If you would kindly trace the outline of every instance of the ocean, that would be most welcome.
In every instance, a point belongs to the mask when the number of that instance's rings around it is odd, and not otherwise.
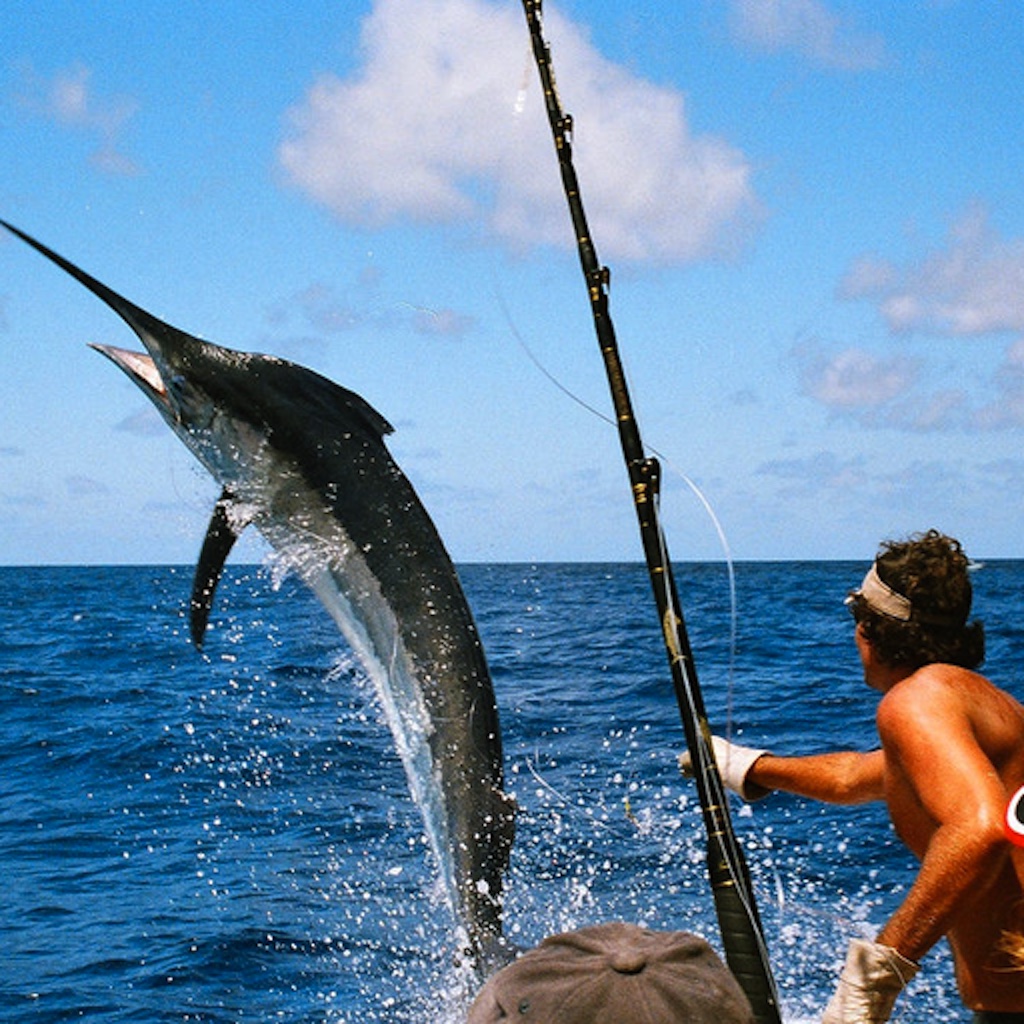
[[[373,693],[327,615],[299,583],[258,566],[236,566],[223,581],[204,654],[190,647],[186,617],[191,567],[0,568],[0,853],[5,895],[0,912],[6,952],[0,961],[0,1019],[6,1022],[394,1022],[459,1022],[472,986],[454,962],[454,930],[415,808]],[[704,863],[703,831],[695,790],[676,768],[684,741],[645,569],[639,565],[466,565],[459,569],[492,666],[505,746],[507,783],[520,807],[507,891],[507,931],[522,946],[557,930],[613,919],[698,931],[721,949]],[[873,746],[876,696],[862,683],[843,597],[863,575],[863,563],[742,563],[735,567],[736,614],[724,565],[679,565],[677,578],[710,722],[742,742],[792,754]],[[916,870],[878,806],[835,809],[778,793],[756,805],[732,804],[733,820],[749,861],[786,1021],[817,1021],[852,935],[870,935],[900,901]],[[975,611],[989,629],[988,674],[1019,697],[1023,638],[1014,621],[1024,593],[1024,562],[991,562],[975,573]],[[895,1020],[964,1020],[945,947],[939,946],[897,1008]]]

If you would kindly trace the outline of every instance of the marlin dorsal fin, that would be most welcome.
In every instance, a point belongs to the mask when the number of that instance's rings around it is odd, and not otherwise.
[[[225,489],[214,507],[196,567],[190,603],[190,623],[192,642],[201,651],[214,597],[225,563],[236,541],[252,519],[252,515]]]

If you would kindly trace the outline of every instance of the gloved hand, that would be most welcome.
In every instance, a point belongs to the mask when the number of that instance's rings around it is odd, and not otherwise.
[[[748,781],[747,776],[754,763],[768,751],[751,748],[732,743],[719,736],[712,736],[712,748],[721,778],[727,788],[749,801],[755,801],[768,795],[772,790]],[[694,774],[691,754],[688,750],[679,756],[680,770],[689,778]]]
[[[907,959],[891,947],[859,939],[853,939],[849,944],[846,961],[836,989],[822,1017],[822,1024],[884,1024],[888,1021],[897,996],[919,971],[919,965]]]

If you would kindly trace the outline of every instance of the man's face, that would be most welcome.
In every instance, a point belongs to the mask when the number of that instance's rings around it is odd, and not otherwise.
[[[882,667],[864,630],[863,624],[857,623],[854,636],[855,642],[862,666],[866,685],[881,692],[885,690],[883,675],[881,671]]]
[[[855,622],[854,640],[861,662],[866,685],[880,692],[885,692],[885,681],[883,677],[882,666],[867,635],[863,624],[858,613],[858,609],[865,610],[866,603],[861,590],[851,592],[845,603]]]
[[[858,621],[855,625],[854,640],[862,665],[866,671],[870,650],[870,645],[864,634],[863,626]]]

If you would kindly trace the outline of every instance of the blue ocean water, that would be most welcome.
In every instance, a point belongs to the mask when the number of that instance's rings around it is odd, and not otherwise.
[[[0,1019],[9,1022],[459,1021],[469,984],[453,961],[453,927],[406,782],[372,692],[326,614],[300,584],[257,567],[233,567],[223,583],[205,655],[190,648],[184,615],[192,573],[184,567],[0,568],[0,860],[5,896],[1,904]],[[508,785],[521,807],[506,900],[508,931],[524,946],[555,930],[613,918],[700,932],[721,948],[705,872],[701,819],[695,793],[676,768],[682,733],[645,571],[640,565],[470,565],[460,570],[490,658],[502,718]],[[721,565],[680,565],[678,579],[711,725],[743,741],[790,753],[873,745],[874,696],[860,678],[843,598],[864,570],[847,562],[737,565],[735,636],[727,572]],[[787,1021],[815,1020],[827,998],[850,935],[870,933],[899,902],[915,871],[880,807],[830,808],[778,794],[752,807],[734,803],[734,822],[747,852]],[[1019,696],[1023,638],[1014,625],[1024,589],[1024,562],[988,563],[975,575],[976,614],[988,622],[990,675]],[[947,952],[938,948],[901,1004],[902,1019],[967,1019],[956,996]]]

